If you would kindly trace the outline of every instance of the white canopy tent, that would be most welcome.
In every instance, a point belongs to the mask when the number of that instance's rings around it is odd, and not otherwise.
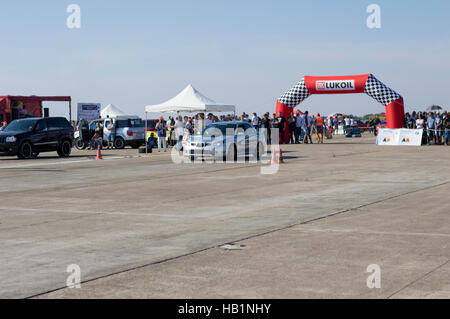
[[[111,104],[110,104],[101,110],[101,117],[104,118],[111,117],[109,118],[114,118],[122,115],[126,115],[124,112],[117,107]]]
[[[155,105],[149,105],[144,109],[149,113],[170,113],[174,112],[178,113],[211,112],[226,112],[235,113],[235,106],[226,104],[218,103],[207,97],[202,94],[191,85],[188,85],[183,91],[173,98],[161,104]]]

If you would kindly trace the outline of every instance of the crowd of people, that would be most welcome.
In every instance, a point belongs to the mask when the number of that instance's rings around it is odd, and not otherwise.
[[[434,145],[450,145],[450,113],[446,111],[441,113],[439,112],[418,112],[406,113],[405,118],[405,128],[414,129],[421,129],[424,131],[423,138],[423,144]]]
[[[148,141],[149,146],[162,150],[167,151],[168,145],[179,147],[186,132],[191,135],[201,134],[205,129],[214,123],[236,121],[243,121],[251,124],[257,129],[264,128],[268,144],[271,144],[273,128],[279,131],[279,144],[312,144],[314,134],[318,143],[324,143],[324,136],[330,137],[337,132],[340,125],[344,127],[344,133],[356,125],[356,119],[347,116],[339,117],[322,117],[320,113],[311,116],[308,111],[292,113],[287,119],[280,114],[266,112],[261,118],[257,113],[248,114],[244,112],[241,116],[231,115],[223,115],[217,116],[211,113],[207,114],[199,113],[191,117],[185,116],[169,117],[167,121],[161,115],[156,125],[156,132],[151,134]],[[450,112],[414,112],[405,114],[405,128],[424,130],[423,144],[436,145],[450,145]],[[90,142],[89,149],[95,149],[105,141],[109,150],[113,148],[115,133],[115,126],[114,121],[110,121],[106,136],[104,136],[104,129],[99,123],[98,127],[94,126],[95,133]],[[367,127],[375,133],[377,132],[376,126],[382,123],[378,117],[367,122]],[[5,122],[0,122],[0,129],[8,124]],[[72,123],[80,129],[81,123]]]
[[[348,116],[340,116],[322,117],[320,113],[311,115],[307,111],[293,113],[286,119],[281,113],[277,114],[268,112],[259,117],[257,113],[248,114],[244,112],[241,116],[231,115],[225,115],[217,116],[211,113],[207,114],[201,113],[191,117],[187,116],[169,117],[167,121],[161,116],[156,126],[157,138],[153,135],[151,143],[160,150],[167,151],[167,144],[174,146],[180,145],[186,131],[191,135],[202,133],[204,129],[214,123],[234,121],[243,121],[251,124],[257,129],[264,128],[268,145],[272,140],[272,132],[275,127],[279,131],[279,144],[312,144],[314,135],[317,143],[323,143],[325,136],[330,137],[338,132],[339,126],[342,126],[344,134],[349,131],[358,123],[355,118]],[[445,144],[449,145],[450,131],[450,120],[449,113],[431,113],[414,112],[411,114],[407,113],[405,117],[405,128],[420,128],[424,129],[426,143],[440,145]],[[376,134],[377,126],[382,123],[378,117],[366,122],[365,127]]]
[[[271,144],[273,129],[278,129],[279,137],[279,143],[284,144],[313,144],[313,136],[315,133],[317,142],[323,144],[324,140],[324,136],[329,136],[338,131],[339,121],[337,117],[329,118],[322,117],[320,113],[310,116],[308,111],[302,113],[298,112],[292,113],[287,120],[280,114],[266,112],[261,118],[257,113],[247,114],[244,112],[241,116],[231,115],[225,115],[217,116],[211,113],[208,114],[200,113],[192,117],[185,116],[171,117],[166,120],[161,116],[156,124],[157,138],[151,135],[155,139],[151,141],[152,145],[157,144],[158,151],[162,150],[167,151],[167,144],[174,146],[180,145],[186,131],[191,135],[201,134],[205,129],[214,123],[236,121],[240,121],[250,123],[257,129],[264,129],[268,144]],[[352,124],[349,117],[349,126]]]

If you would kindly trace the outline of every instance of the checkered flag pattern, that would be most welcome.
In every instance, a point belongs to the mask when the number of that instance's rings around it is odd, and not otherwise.
[[[306,86],[304,79],[303,79],[298,83],[293,87],[293,88],[282,95],[278,100],[280,102],[290,107],[295,107],[311,95]]]
[[[365,93],[367,94],[385,106],[396,100],[400,99],[401,97],[399,94],[385,85],[377,79],[371,73],[365,85]]]

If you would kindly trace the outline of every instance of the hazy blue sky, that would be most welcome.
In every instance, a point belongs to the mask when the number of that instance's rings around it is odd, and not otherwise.
[[[112,103],[129,112],[143,115],[145,105],[160,103],[172,97],[190,83],[206,95],[217,101],[236,104],[239,111],[273,112],[277,98],[305,75],[338,75],[371,73],[404,96],[407,109],[419,109],[432,104],[450,105],[450,0],[409,1],[370,1],[346,0],[338,1],[266,1],[262,0],[188,1],[41,0],[37,1],[21,0],[9,1],[1,0],[0,21],[1,46],[0,55],[1,70],[0,94],[72,95],[74,102],[100,102],[104,105]],[[314,96],[305,101],[299,108],[328,113],[338,111],[356,114],[381,111],[384,107],[365,95],[336,95],[332,96]],[[373,2],[381,6],[382,28],[377,30],[366,28],[367,6]],[[66,7],[72,3],[80,4],[82,11],[82,29],[68,29]],[[68,114],[62,106],[52,109],[53,114]]]

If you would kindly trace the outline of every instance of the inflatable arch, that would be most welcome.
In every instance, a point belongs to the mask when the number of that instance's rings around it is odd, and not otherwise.
[[[294,108],[311,95],[316,94],[337,94],[366,93],[386,107],[387,128],[402,128],[404,124],[404,102],[402,96],[382,83],[372,74],[364,74],[366,75],[344,76],[330,76],[324,77],[306,76],[291,89],[284,94],[277,100],[276,113],[278,116],[281,111],[283,117],[288,118],[293,111]],[[287,136],[287,129],[285,131]]]

